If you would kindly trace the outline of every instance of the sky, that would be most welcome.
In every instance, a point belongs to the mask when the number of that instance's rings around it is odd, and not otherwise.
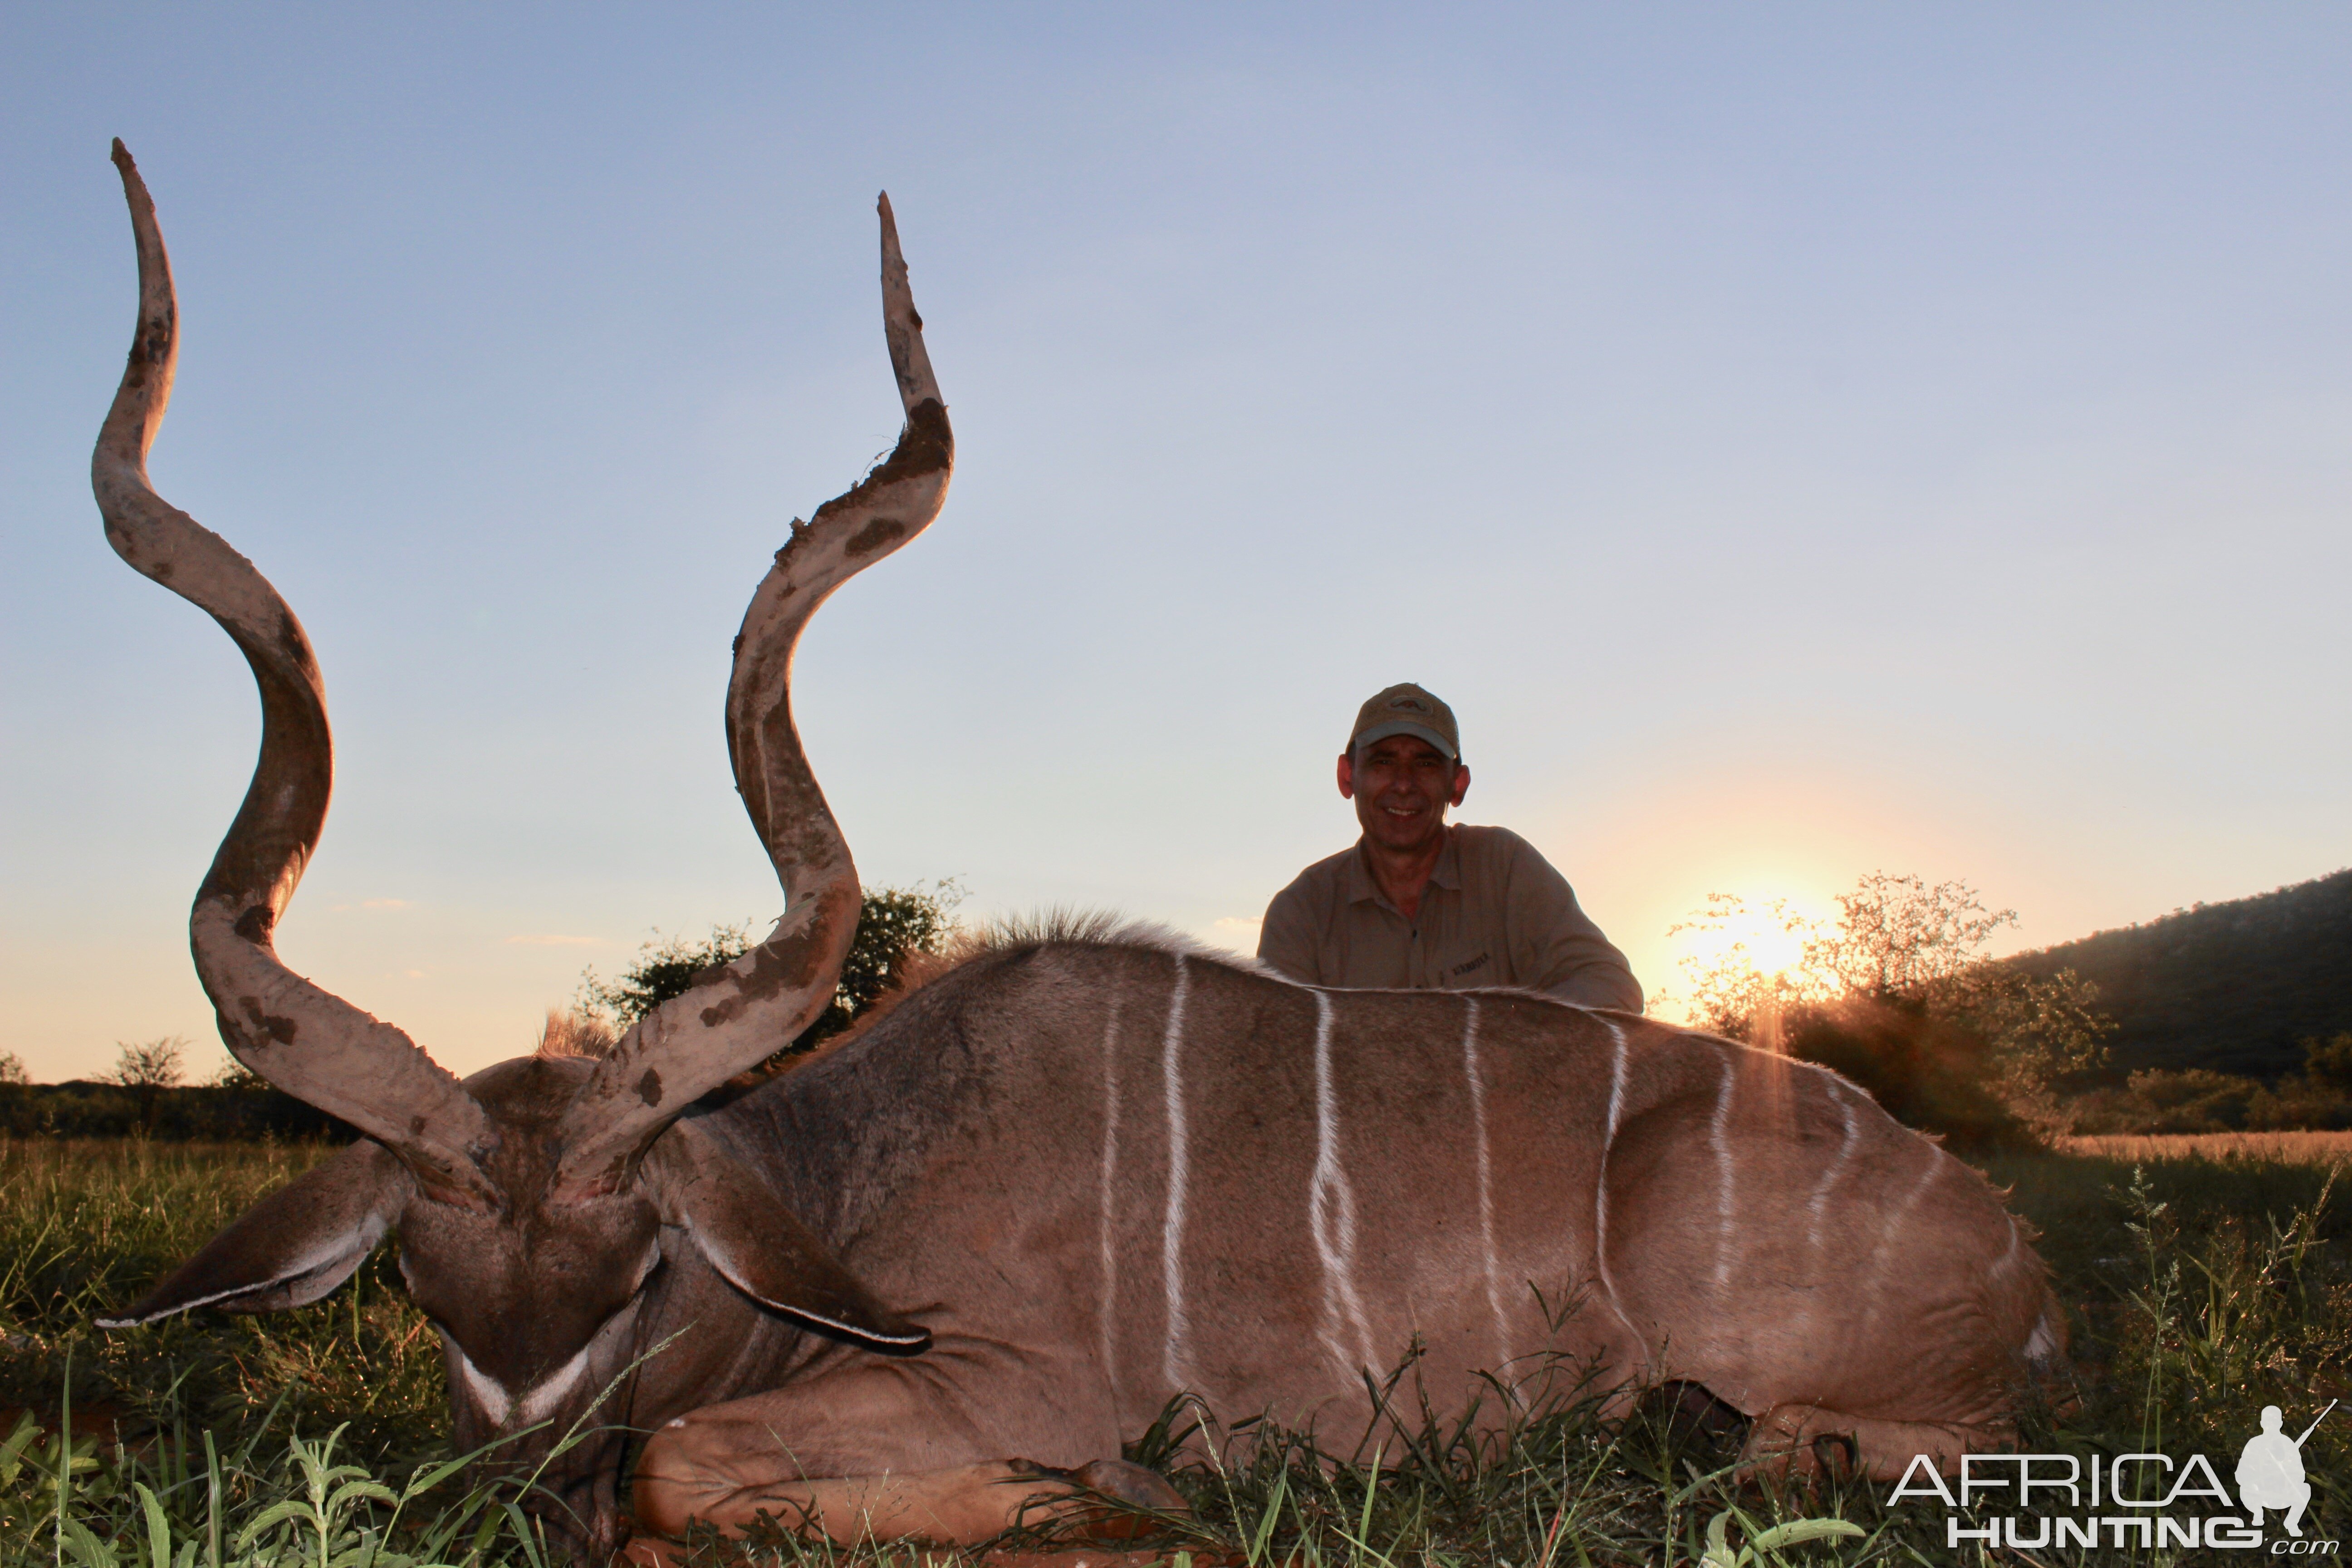
[[[868,885],[958,881],[966,916],[1106,907],[1246,950],[1268,898],[1355,833],[1331,764],[1365,696],[1411,679],[1455,706],[1475,781],[1460,819],[1512,826],[1559,866],[1653,992],[1674,987],[1678,921],[1717,890],[1822,907],[1873,869],[1964,880],[2021,918],[2006,946],[2041,946],[2352,864],[2352,13],[2338,5],[749,5],[49,6],[4,0],[0,37],[0,1042],[43,1080],[101,1072],[121,1042],[184,1035],[199,1069],[219,1050],[185,948],[186,905],[251,771],[257,709],[239,657],[210,621],[112,556],[88,491],[88,452],[129,346],[136,271],[109,138],[126,140],[154,193],[181,294],[180,378],[151,469],[161,491],[250,555],[298,609],[325,668],[339,762],[326,839],[278,933],[287,961],[465,1071],[530,1048],[543,1011],[660,932],[774,918],[782,900],[732,792],[719,727],[730,637],[788,522],[849,486],[898,431],[876,287],[875,193],[890,192],[960,452],[941,520],[827,605],[800,649],[795,710]]]

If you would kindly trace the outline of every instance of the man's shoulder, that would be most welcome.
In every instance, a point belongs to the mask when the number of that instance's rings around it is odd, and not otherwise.
[[[1531,860],[1547,866],[1550,864],[1532,844],[1511,830],[1501,826],[1459,824],[1452,828],[1457,850],[1465,862],[1503,867],[1516,861]]]
[[[1460,886],[1475,900],[1499,900],[1522,915],[1564,901],[1573,902],[1573,895],[1563,874],[1528,840],[1507,828],[1488,826],[1459,825],[1454,829]]]
[[[1348,869],[1358,854],[1353,845],[1309,865],[1298,873],[1274,899],[1276,904],[1293,900],[1321,900],[1333,897],[1346,885]]]

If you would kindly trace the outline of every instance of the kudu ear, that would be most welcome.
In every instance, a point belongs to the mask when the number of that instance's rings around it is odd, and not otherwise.
[[[901,1320],[877,1304],[856,1279],[783,1204],[762,1179],[687,1121],[667,1130],[649,1148],[642,1168],[646,1187],[665,1224],[684,1233],[711,1267],[738,1289],[773,1310],[806,1325],[883,1352],[902,1355],[918,1353],[930,1345],[929,1331]]]
[[[414,1179],[397,1158],[375,1142],[362,1141],[258,1202],[140,1301],[113,1317],[96,1320],[101,1328],[143,1325],[203,1305],[235,1311],[263,1311],[307,1305],[324,1297],[352,1274],[379,1242],[415,1190]]]

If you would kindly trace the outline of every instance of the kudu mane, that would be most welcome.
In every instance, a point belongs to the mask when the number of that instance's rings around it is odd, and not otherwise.
[[[856,1042],[918,994],[977,966],[1013,961],[1047,948],[1114,949],[1185,955],[1188,959],[1291,984],[1299,984],[1254,957],[1209,945],[1161,923],[1129,917],[1115,911],[1053,908],[1043,911],[1003,917],[975,928],[960,928],[938,949],[908,949],[888,984],[845,1029],[783,1065],[777,1076],[810,1066]],[[1569,1008],[1578,1005],[1541,992],[1516,986],[1475,987],[1481,995],[1515,995]],[[553,1048],[542,1046],[542,1055],[599,1054],[572,1047],[567,1034]],[[1713,1039],[1703,1031],[1685,1029],[1679,1033]],[[1835,1077],[1833,1069],[1809,1064]]]
[[[1055,910],[1002,918],[975,928],[960,928],[937,950],[911,948],[902,957],[890,982],[844,1030],[788,1061],[775,1075],[781,1077],[813,1065],[857,1042],[914,996],[969,971],[997,965],[1049,947],[1118,948],[1164,953],[1177,953],[1248,972],[1264,973],[1254,960],[1209,948],[1166,926],[1106,910]]]

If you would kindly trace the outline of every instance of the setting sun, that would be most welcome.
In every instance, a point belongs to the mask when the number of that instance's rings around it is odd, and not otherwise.
[[[1803,991],[1807,944],[1828,931],[1834,924],[1834,907],[1826,900],[1752,890],[1746,893],[1711,892],[1704,904],[1669,930],[1666,947],[1674,961],[1674,973],[1656,999],[1660,1010],[1697,1023],[1711,998],[1768,981],[1773,994],[1790,989]]]
[[[1745,901],[1738,913],[1709,928],[1691,931],[1684,955],[1712,965],[1744,952],[1748,961],[1758,972],[1768,974],[1781,973],[1802,961],[1804,944],[1803,927],[1791,922],[1805,918],[1779,900]]]

